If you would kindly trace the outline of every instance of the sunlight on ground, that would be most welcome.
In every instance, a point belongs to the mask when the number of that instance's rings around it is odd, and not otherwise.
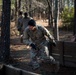
[[[40,20],[38,20],[36,21],[37,25],[48,26],[48,21],[46,20],[47,21]]]

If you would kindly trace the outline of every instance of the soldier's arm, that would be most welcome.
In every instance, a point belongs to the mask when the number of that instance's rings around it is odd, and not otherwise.
[[[47,29],[43,27],[43,29],[42,27],[43,31],[44,35],[45,35],[49,38],[51,42],[55,39],[54,38]]]
[[[55,46],[56,46],[56,42],[55,42],[54,38],[46,28],[43,28],[44,35],[46,35],[49,39],[52,45]]]

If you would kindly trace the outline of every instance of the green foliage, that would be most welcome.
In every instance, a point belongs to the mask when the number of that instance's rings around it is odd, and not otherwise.
[[[74,16],[74,8],[72,6],[69,10],[66,6],[66,9],[65,7],[61,15],[62,18],[65,22],[70,21],[71,21],[71,20]]]
[[[69,7],[71,8],[65,7],[61,15],[61,17],[63,21],[63,26],[61,27],[68,29],[68,30],[73,28],[73,24],[74,14],[74,7]]]
[[[15,0],[11,0],[11,4],[15,4]]]
[[[11,0],[11,7],[12,9],[15,8],[15,0]]]
[[[0,5],[2,5],[2,0],[0,0]]]

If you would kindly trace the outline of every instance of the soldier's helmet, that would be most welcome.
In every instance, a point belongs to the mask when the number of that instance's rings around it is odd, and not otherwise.
[[[28,24],[30,26],[36,26],[36,24],[35,19],[34,21],[33,19],[29,21]]]

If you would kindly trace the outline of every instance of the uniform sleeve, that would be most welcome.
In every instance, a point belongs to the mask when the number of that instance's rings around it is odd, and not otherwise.
[[[23,42],[24,44],[29,45],[32,43],[29,37],[27,29],[25,29],[23,33]]]
[[[54,38],[47,29],[43,27],[43,29],[42,27],[44,35],[46,35],[52,43],[54,39]]]

